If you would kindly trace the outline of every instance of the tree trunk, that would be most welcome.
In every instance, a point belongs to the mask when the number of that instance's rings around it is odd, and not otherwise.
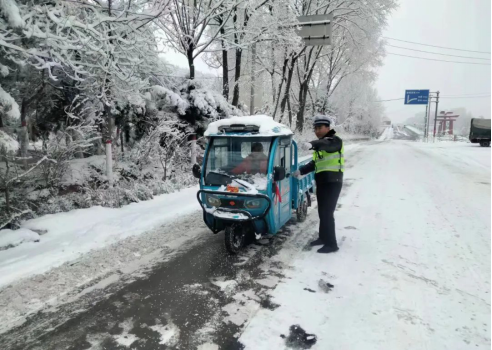
[[[193,47],[191,43],[190,46],[187,51],[187,56],[189,68],[190,76],[190,80],[194,80],[195,78],[195,70],[193,54]]]
[[[250,115],[254,115],[255,113],[255,105],[254,107],[255,101],[254,102],[255,94],[255,71],[256,47],[256,43],[253,43],[252,45],[251,60],[251,64],[250,62],[251,68],[251,77],[250,98]]]
[[[308,83],[308,81],[306,81],[302,83],[299,94],[299,110],[297,114],[296,127],[299,132],[303,132],[304,122],[304,115],[307,96],[308,88],[309,88]]]
[[[228,75],[229,71],[228,64],[228,52],[225,42],[226,44],[225,33],[225,27],[221,24],[223,24],[223,16],[219,16],[219,17],[218,21],[220,26],[220,31],[222,39],[221,41],[222,51],[222,74],[223,96],[228,102],[229,96],[229,79]]]
[[[111,107],[105,104],[105,123],[104,138],[106,158],[106,174],[110,187],[113,183],[113,169],[112,146],[112,138],[113,122],[111,112]]]
[[[287,100],[288,111],[289,121],[289,126],[292,127],[292,112],[291,108],[290,97],[288,97]]]
[[[28,154],[28,149],[29,139],[27,125],[27,115],[28,103],[27,101],[24,97],[21,104],[21,125],[19,137],[20,145],[20,156],[24,158],[26,158]],[[27,161],[24,160],[24,165],[27,166]]]
[[[292,59],[291,64],[289,68],[287,80],[286,85],[284,92],[284,96],[281,103],[281,117],[284,114],[287,101],[287,100],[289,96],[292,80],[296,59]]]
[[[124,155],[124,143],[123,130],[120,131],[120,135],[121,151],[122,155]]]
[[[242,49],[238,48],[237,50],[236,48],[235,67],[235,75],[234,79],[235,81],[233,93],[233,97],[232,104],[233,106],[238,107],[239,101],[240,88],[239,87],[239,81],[241,74]]]
[[[288,59],[286,59],[285,58],[284,63],[282,70],[282,75],[278,92],[278,96],[276,100],[275,107],[275,108],[272,116],[274,120],[275,118],[278,107],[279,101],[280,101],[280,97],[283,85],[285,80],[285,76],[288,63]]]
[[[6,151],[5,154],[3,154],[6,167],[5,170],[5,177],[4,184],[5,184],[4,188],[5,192],[6,212],[7,216],[10,216],[11,212],[10,201],[10,190],[9,186],[10,186],[8,182],[10,170],[10,166],[8,156]]]

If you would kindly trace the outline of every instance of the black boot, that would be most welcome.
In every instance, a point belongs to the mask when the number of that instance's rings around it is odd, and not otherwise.
[[[324,245],[324,246],[316,251],[319,253],[331,253],[335,252],[339,250],[338,246],[334,246]]]
[[[324,245],[323,241],[319,238],[316,240],[311,242],[310,245],[311,246],[313,246]]]

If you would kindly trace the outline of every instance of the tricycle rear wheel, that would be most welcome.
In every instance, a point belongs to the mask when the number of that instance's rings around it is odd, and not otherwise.
[[[303,222],[306,220],[307,216],[308,207],[308,203],[306,198],[304,198],[297,209],[296,214],[297,212],[297,219],[299,222]]]
[[[238,253],[245,244],[245,231],[242,226],[238,225],[230,225],[225,228],[225,246],[229,253],[234,255]]]

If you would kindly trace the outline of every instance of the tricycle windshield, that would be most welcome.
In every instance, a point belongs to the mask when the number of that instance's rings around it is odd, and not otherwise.
[[[266,177],[268,169],[268,162],[272,139],[263,137],[234,137],[222,137],[212,138],[206,161],[205,182],[208,185],[223,185],[234,178],[238,178],[246,180],[259,176]]]

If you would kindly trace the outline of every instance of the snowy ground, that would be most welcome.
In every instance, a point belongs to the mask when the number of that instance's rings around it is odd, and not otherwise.
[[[166,346],[184,349],[234,349],[245,345],[247,349],[304,349],[317,337],[312,349],[490,349],[490,149],[466,143],[443,142],[431,144],[393,140],[346,146],[347,169],[344,187],[336,215],[341,251],[332,255],[321,255],[306,247],[317,224],[316,206],[310,209],[307,222],[300,224],[294,220],[277,238],[265,246],[251,246],[231,260],[224,251],[222,234],[213,235],[204,227],[192,189],[166,197],[136,204],[124,214],[113,214],[109,221],[98,221],[97,215],[86,215],[80,225],[87,224],[87,229],[72,232],[75,239],[65,252],[46,242],[47,251],[65,259],[65,264],[54,263],[48,272],[26,278],[0,290],[0,348],[19,349],[156,349]],[[5,261],[1,254],[38,245],[51,234],[54,243],[61,235],[52,234],[72,227],[68,218],[64,223],[47,219],[51,228],[38,243],[25,243],[0,253],[0,276],[20,277],[13,265],[25,276],[47,270],[51,255],[34,249]],[[303,343],[294,339],[289,330],[295,324],[313,336]],[[89,251],[82,238],[84,233],[93,240],[100,235],[99,243],[107,246]],[[40,267],[28,268],[30,254]],[[116,223],[119,229],[109,231]]]
[[[173,193],[159,196],[152,200],[128,205],[121,208],[113,208],[95,207],[70,211],[70,212],[47,215],[23,223],[21,233],[31,230],[32,236],[22,235],[29,239],[29,243],[16,244],[14,232],[8,230],[0,231],[0,244],[3,236],[7,243],[9,236],[14,236],[12,240],[17,247],[0,251],[0,288],[22,278],[43,273],[62,264],[76,259],[94,249],[100,249],[131,236],[138,235],[153,229],[180,216],[196,211],[200,208],[197,201],[188,200],[177,205],[183,198],[194,198],[199,187],[194,187]],[[37,236],[38,242],[34,242],[33,236]]]
[[[444,143],[432,144],[391,141],[370,147],[347,172],[345,193],[340,201],[341,207],[337,212],[337,222],[341,249],[337,254],[325,255],[301,251],[296,252],[297,258],[286,271],[286,276],[271,294],[273,302],[282,305],[274,311],[260,310],[249,324],[240,339],[247,349],[284,349],[287,343],[280,335],[288,336],[291,325],[300,325],[307,333],[317,335],[317,342],[311,349],[490,349],[490,155],[490,148],[485,149],[469,144]]]

